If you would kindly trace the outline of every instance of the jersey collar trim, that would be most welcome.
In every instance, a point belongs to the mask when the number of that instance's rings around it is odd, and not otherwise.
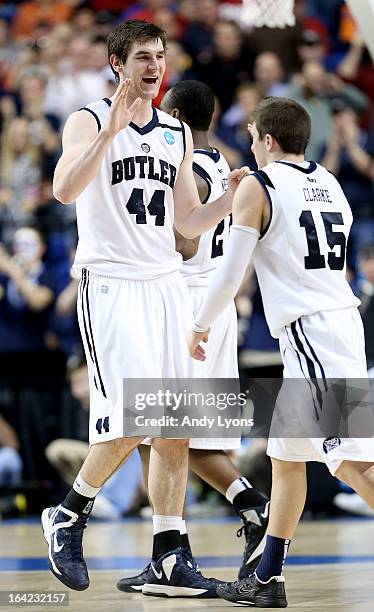
[[[277,163],[289,166],[305,174],[309,174],[315,171],[317,167],[317,165],[314,161],[309,162],[309,166],[308,168],[302,167],[297,164],[290,162],[280,160],[276,160],[275,164],[276,163]]]
[[[194,149],[194,153],[197,153],[206,155],[209,157],[217,164],[220,159],[220,154],[218,150],[214,148],[212,148],[211,151],[210,151],[203,149]]]
[[[153,115],[151,120],[149,123],[142,127],[140,127],[133,122],[128,123],[130,124],[128,125],[138,133],[142,135],[148,134],[150,132],[157,126],[158,122],[158,117],[157,112],[155,108],[153,108]]]
[[[151,121],[143,127],[139,127],[138,125],[133,122],[129,122],[129,127],[130,127],[140,134],[144,135],[148,133],[154,129],[157,126],[158,122],[158,117],[156,109],[153,106],[153,113]],[[112,102],[109,98],[103,98],[103,99],[109,107],[111,106]]]

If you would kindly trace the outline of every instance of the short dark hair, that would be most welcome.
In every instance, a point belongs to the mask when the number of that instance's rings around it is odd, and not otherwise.
[[[170,94],[169,102],[172,108],[177,108],[190,128],[195,130],[208,131],[214,111],[215,104],[215,100],[213,92],[209,86],[202,82],[195,80],[185,80],[179,82],[171,89]]]
[[[288,98],[276,97],[268,97],[263,99],[253,113],[251,120],[255,123],[261,141],[268,134],[275,138],[283,152],[297,155],[304,154],[310,138],[311,128],[311,122],[309,114],[303,106],[297,102]]]
[[[107,39],[108,54],[109,64],[111,55],[114,54],[125,64],[131,47],[134,43],[141,43],[150,40],[160,39],[165,50],[166,46],[166,32],[160,28],[155,24],[140,20],[128,20],[117,25],[110,33]],[[119,80],[118,73],[111,67],[118,83]]]

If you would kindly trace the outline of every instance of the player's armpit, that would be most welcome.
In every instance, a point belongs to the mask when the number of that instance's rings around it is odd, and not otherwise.
[[[265,226],[270,214],[267,198],[262,187],[258,181],[252,174],[242,179],[236,191],[233,202],[233,224],[236,225],[252,227],[260,231]]]
[[[199,196],[200,202],[203,204],[205,204],[209,196],[209,191],[210,191],[206,180],[205,180],[201,177],[195,172],[193,174],[194,178],[197,188]]]

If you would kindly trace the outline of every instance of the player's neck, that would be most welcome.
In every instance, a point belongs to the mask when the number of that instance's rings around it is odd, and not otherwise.
[[[152,120],[153,114],[152,100],[143,100],[142,103],[137,111],[134,115],[132,119],[132,123],[136,124],[140,128],[145,126]],[[127,102],[127,106],[130,107],[136,99],[129,96]]]
[[[298,164],[303,162],[306,160],[305,159],[304,155],[288,154],[283,152],[277,151],[278,152],[270,153],[269,156],[269,163],[276,161],[288,161],[292,163]]]
[[[213,150],[209,143],[207,133],[206,131],[191,130],[193,141],[194,150],[195,149],[200,149],[209,151]]]

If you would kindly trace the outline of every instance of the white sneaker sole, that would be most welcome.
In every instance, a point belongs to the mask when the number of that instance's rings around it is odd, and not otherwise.
[[[166,585],[150,584],[144,584],[142,591],[144,595],[148,595],[170,597],[198,597],[208,592],[206,589],[197,589],[188,587],[170,586]]]

